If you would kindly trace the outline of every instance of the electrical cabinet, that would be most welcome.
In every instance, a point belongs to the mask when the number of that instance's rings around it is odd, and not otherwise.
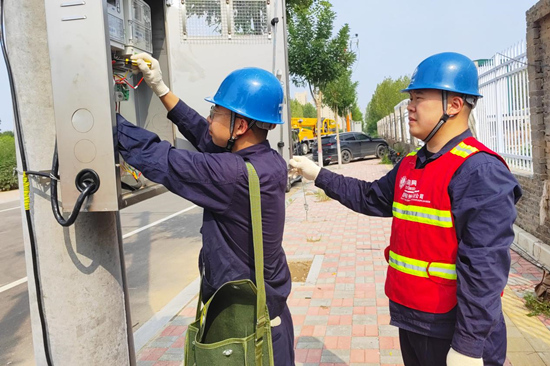
[[[164,139],[174,143],[175,137],[171,122],[166,118],[166,111],[158,99],[141,79],[141,75],[133,75],[128,60],[133,53],[148,52],[160,61],[168,86],[170,78],[170,70],[166,58],[166,33],[164,27],[164,5],[162,1],[121,0],[72,1],[48,0],[45,4],[49,47],[59,163],[60,188],[63,211],[71,211],[80,193],[75,184],[75,179],[79,172],[89,168],[99,175],[100,183],[98,191],[90,197],[84,208],[85,211],[116,211],[126,206],[166,191],[164,187],[147,180],[137,171],[125,163],[117,152],[116,113],[120,111],[126,119],[158,134]]]
[[[132,74],[129,59],[132,54],[147,52],[159,61],[164,81],[173,92],[199,113],[206,116],[210,106],[203,98],[214,95],[219,85],[228,74],[238,68],[254,66],[268,70],[278,77],[285,91],[284,118],[287,123],[277,127],[267,135],[271,144],[287,161],[290,155],[289,96],[285,22],[279,22],[279,17],[284,17],[284,0],[86,0],[45,0],[49,52],[59,161],[60,189],[63,211],[71,211],[80,193],[75,184],[75,177],[86,168],[95,171],[101,182],[98,191],[90,196],[83,209],[89,211],[114,211],[166,191],[164,187],[149,181],[121,159],[117,151],[116,113],[121,113],[127,120],[151,131],[180,148],[189,148],[190,144],[180,134],[176,133],[163,105],[141,79],[141,75]]]

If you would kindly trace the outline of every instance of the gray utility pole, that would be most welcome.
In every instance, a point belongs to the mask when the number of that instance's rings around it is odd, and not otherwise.
[[[49,180],[30,176],[30,212],[36,240],[37,258],[32,258],[26,219],[23,223],[33,339],[37,365],[46,365],[42,328],[38,310],[32,262],[37,260],[46,333],[52,364],[58,366],[135,365],[135,359],[120,228],[119,212],[81,213],[73,226],[65,228],[56,223],[50,204]],[[47,37],[44,0],[27,0],[23,1],[4,1],[7,45],[19,104],[25,153],[30,171],[50,171],[55,140],[55,119],[52,95],[52,85]]]

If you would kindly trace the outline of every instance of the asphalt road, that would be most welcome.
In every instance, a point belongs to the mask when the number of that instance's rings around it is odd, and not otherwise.
[[[197,261],[201,241],[199,232],[202,220],[202,209],[183,199],[170,193],[166,193],[159,196],[129,207],[121,211],[122,232],[125,236],[124,247],[130,297],[131,314],[134,331],[146,322],[198,276]],[[26,270],[22,235],[21,214],[18,201],[0,204],[0,365],[35,365],[34,359],[28,301],[27,283],[23,280],[26,276]],[[189,210],[165,221],[132,235],[127,234],[185,209]]]

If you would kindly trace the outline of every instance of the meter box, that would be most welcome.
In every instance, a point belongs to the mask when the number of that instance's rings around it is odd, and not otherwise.
[[[107,4],[109,31],[109,35],[111,42],[111,46],[129,55],[141,52],[153,53],[151,8],[144,0],[107,0]]]
[[[120,113],[129,121],[158,134],[161,138],[175,144],[175,134],[173,125],[166,117],[167,111],[143,80],[141,74],[133,75],[129,55],[138,51],[151,53],[159,62],[165,76],[165,82],[170,85],[170,69],[167,58],[164,12],[164,3],[157,0],[114,0],[71,2],[64,0],[49,0],[45,3],[52,82],[52,90],[59,160],[60,191],[63,211],[71,211],[80,194],[74,180],[82,171],[93,170],[99,177],[99,190],[90,196],[83,207],[83,211],[115,211],[166,191],[164,187],[148,180],[138,171],[124,162],[117,152],[116,113]]]
[[[108,19],[109,31],[109,35],[111,43],[111,47],[114,47],[120,50],[124,50],[124,48],[127,42],[125,35],[125,17],[123,0],[107,0]]]
[[[151,10],[150,6],[142,0],[127,0],[127,11],[126,9],[127,17],[127,37],[128,37],[126,53],[129,54],[137,53],[136,50],[150,53],[153,51],[152,40],[152,33]]]

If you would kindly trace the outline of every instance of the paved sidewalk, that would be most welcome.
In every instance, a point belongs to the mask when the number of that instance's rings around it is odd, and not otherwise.
[[[384,284],[387,266],[382,252],[389,242],[391,219],[370,217],[356,213],[331,200],[325,200],[311,182],[305,184],[304,189],[293,189],[287,197],[287,213],[284,240],[284,248],[290,261],[309,259],[315,259],[306,283],[295,283],[288,301],[295,325],[296,364],[306,366],[335,366],[402,365],[397,328],[389,325],[388,300],[384,293]],[[550,330],[542,320],[536,317],[528,318],[520,296],[541,278],[541,271],[514,253],[510,284],[506,289],[503,301],[509,332],[508,365],[550,365]],[[138,352],[138,366],[180,366],[183,358],[184,337],[188,324],[194,320],[196,297],[172,320],[170,324]],[[379,178],[389,170],[390,166],[379,164],[378,158],[346,164],[339,173],[370,181]],[[308,204],[307,221],[304,206],[304,197]]]

